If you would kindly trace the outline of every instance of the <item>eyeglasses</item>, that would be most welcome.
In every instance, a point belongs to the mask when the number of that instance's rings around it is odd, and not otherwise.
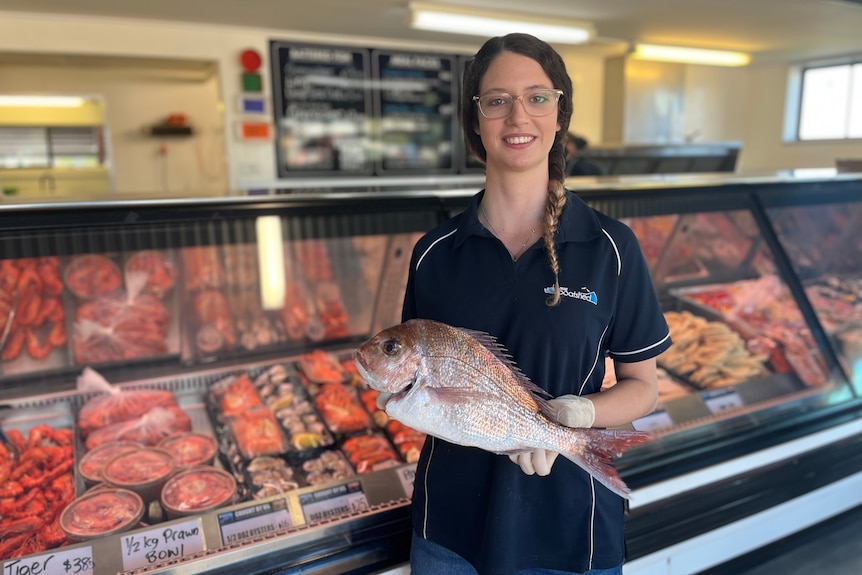
[[[514,100],[520,100],[526,112],[532,116],[544,116],[553,112],[559,99],[563,94],[563,90],[553,89],[534,89],[526,92],[519,96],[513,96],[507,93],[500,92],[471,97],[473,101],[477,102],[479,110],[483,116],[489,119],[496,119],[508,116],[512,112]]]

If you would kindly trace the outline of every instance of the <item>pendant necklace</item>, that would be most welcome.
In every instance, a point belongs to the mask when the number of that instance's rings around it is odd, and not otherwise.
[[[517,262],[519,258],[526,250],[528,243],[533,238],[536,233],[535,227],[533,227],[527,239],[522,244],[518,251],[514,253],[510,252],[513,262]],[[484,208],[483,203],[479,203],[479,208],[491,231],[496,237],[502,241],[501,237],[492,224]]]

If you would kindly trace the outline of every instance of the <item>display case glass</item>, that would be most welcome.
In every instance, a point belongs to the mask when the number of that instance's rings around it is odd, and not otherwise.
[[[858,233],[862,225],[862,201],[855,198],[842,201],[818,205],[800,205],[769,208],[768,214],[780,241],[822,326],[853,381],[862,383],[862,234]]]
[[[90,572],[229,572],[241,565],[248,573],[294,568],[323,573],[402,563],[409,547],[409,506],[414,465],[423,436],[388,419],[351,365],[352,349],[379,330],[399,322],[411,251],[420,235],[465,207],[478,188],[427,191],[305,194],[260,197],[0,206],[5,231],[0,240],[0,426],[15,440],[29,445],[32,434],[66,456],[56,476],[32,476],[26,489],[9,484],[18,462],[11,456],[3,490],[14,510],[0,516],[0,530],[11,517],[19,531],[0,551],[4,572],[22,555],[35,561],[64,552],[63,560],[98,563]],[[860,180],[851,177],[816,183],[780,180],[636,183],[611,181],[576,192],[590,205],[629,224],[640,241],[675,344],[657,359],[661,374],[659,407],[632,427],[653,432],[656,439],[621,456],[616,465],[636,496],[672,480],[796,440],[859,416],[858,318],[860,255]],[[210,465],[231,475],[237,490],[221,507],[183,514],[151,494],[140,521],[124,531],[84,541],[69,539],[60,526],[61,507],[54,505],[42,524],[27,518],[35,493],[62,476],[53,500],[69,503],[97,484],[80,472],[79,463],[106,438],[158,446],[169,429],[172,435],[195,433],[215,439],[219,451]],[[727,485],[705,493],[689,486],[654,503],[632,503],[626,527],[630,560],[762,510],[814,487],[789,483],[778,489],[753,480],[742,488],[729,477]],[[184,551],[164,540],[150,555],[132,549],[167,529],[188,534]],[[92,405],[121,396],[120,408],[94,410]],[[819,480],[825,483],[855,470],[844,466]],[[605,385],[615,384],[610,361]],[[743,497],[746,508],[728,503]]]

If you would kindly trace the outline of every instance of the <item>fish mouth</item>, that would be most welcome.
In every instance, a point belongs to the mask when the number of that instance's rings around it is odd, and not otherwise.
[[[400,399],[407,395],[412,389],[415,383],[411,382],[405,387],[401,390],[391,395],[390,400],[395,399]]]
[[[396,392],[391,392],[385,389],[381,389],[377,384],[377,381],[366,368],[363,364],[360,356],[355,356],[354,361],[360,376],[371,388],[376,390],[381,393],[392,393],[390,398],[395,397],[402,398],[413,386],[413,382],[408,383],[407,385]]]

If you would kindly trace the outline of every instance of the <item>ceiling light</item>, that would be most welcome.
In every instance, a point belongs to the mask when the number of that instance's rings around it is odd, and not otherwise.
[[[62,96],[24,96],[0,95],[0,106],[13,107],[11,106],[26,107],[79,107],[83,105],[84,99],[80,97]]]
[[[643,60],[674,62],[693,64],[728,66],[743,66],[749,64],[751,59],[749,54],[738,52],[679,47],[654,45],[650,44],[637,44],[633,50],[632,57]]]
[[[581,44],[590,41],[595,35],[594,26],[588,22],[569,20],[562,18],[541,18],[528,14],[519,14],[496,11],[491,12],[452,6],[448,6],[419,2],[410,2],[408,11],[409,23],[411,28],[441,32],[474,35],[485,37],[499,36],[514,32],[531,34],[549,43]]]

